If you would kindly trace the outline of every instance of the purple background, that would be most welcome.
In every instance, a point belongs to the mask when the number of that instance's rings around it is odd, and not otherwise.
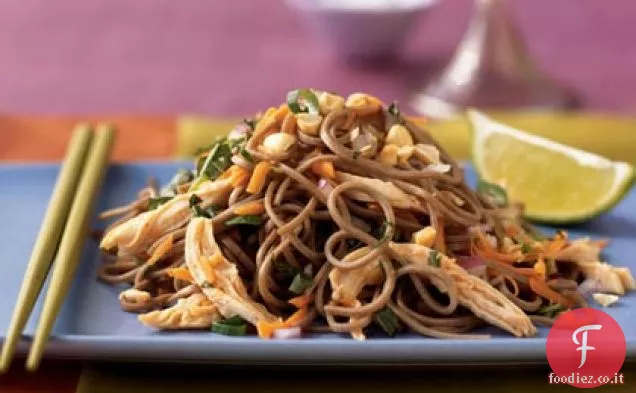
[[[169,114],[196,112],[219,115],[239,115],[252,112],[281,101],[284,93],[291,88],[309,86],[346,92],[366,90],[387,99],[406,99],[408,91],[416,86],[417,78],[412,75],[427,76],[448,59],[464,31],[472,10],[472,0],[441,0],[436,9],[422,19],[408,48],[406,60],[396,66],[379,70],[354,70],[335,62],[328,51],[303,28],[298,17],[279,0],[90,0],[0,0],[0,113],[44,113],[48,114],[117,112],[152,114]],[[516,18],[529,40],[529,46],[546,70],[579,91],[586,106],[596,110],[630,112],[636,108],[636,3],[632,0],[509,0]]]

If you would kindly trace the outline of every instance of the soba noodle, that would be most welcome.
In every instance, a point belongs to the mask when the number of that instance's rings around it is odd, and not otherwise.
[[[107,259],[98,275],[105,283],[126,286],[119,298],[123,310],[141,314],[140,321],[158,329],[181,329],[223,326],[219,333],[238,334],[253,324],[262,338],[269,338],[279,330],[298,329],[347,333],[361,340],[374,324],[391,335],[403,329],[438,338],[488,338],[471,330],[488,323],[521,337],[535,334],[534,324],[551,324],[558,313],[587,304],[578,287],[584,279],[602,281],[599,277],[591,277],[584,263],[595,262],[621,278],[624,288],[599,288],[621,293],[634,287],[629,271],[600,263],[600,242],[571,242],[562,232],[551,238],[541,238],[522,217],[522,206],[497,203],[498,186],[487,184],[493,192],[475,192],[465,184],[462,169],[428,133],[400,115],[396,103],[386,107],[377,98],[357,93],[345,99],[331,93],[308,90],[291,91],[286,103],[236,127],[230,134],[197,157],[197,170],[181,173],[161,192],[151,185],[140,191],[135,202],[102,213],[102,219],[118,218],[106,229],[101,243]],[[571,247],[582,247],[593,260],[582,260],[572,255]]]

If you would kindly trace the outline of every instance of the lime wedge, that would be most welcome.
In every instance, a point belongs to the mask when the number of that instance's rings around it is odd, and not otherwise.
[[[532,220],[546,223],[561,224],[582,222],[594,217],[612,208],[627,192],[633,183],[634,175],[633,167],[628,163],[612,161],[604,157],[555,142],[551,140],[521,131],[500,123],[475,110],[469,110],[468,115],[472,128],[472,158],[479,176],[485,181],[499,185],[505,189],[510,200],[524,203],[526,217]]]

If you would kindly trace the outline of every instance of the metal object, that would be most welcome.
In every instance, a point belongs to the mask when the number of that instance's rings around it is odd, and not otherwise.
[[[448,118],[456,116],[459,112],[468,107],[487,109],[559,110],[577,106],[575,95],[551,79],[534,63],[526,48],[522,35],[516,27],[507,8],[506,0],[475,0],[476,10],[468,29],[454,56],[446,68],[430,83],[421,91],[416,94],[412,102],[414,109],[426,116],[437,118]]]

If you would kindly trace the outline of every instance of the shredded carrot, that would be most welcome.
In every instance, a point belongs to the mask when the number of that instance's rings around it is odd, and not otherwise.
[[[567,242],[567,235],[563,232],[559,231],[556,235],[554,240],[549,241],[546,247],[544,253],[546,257],[555,257],[558,252],[566,246]]]
[[[261,339],[270,339],[276,329],[286,328],[284,322],[279,320],[280,321],[270,322],[261,321],[257,322],[256,326],[258,334]]]
[[[255,194],[260,193],[264,186],[266,181],[267,175],[272,166],[269,162],[265,161],[260,161],[255,167],[246,190],[248,193]]]
[[[311,164],[311,171],[319,177],[323,177],[329,179],[335,179],[336,177],[334,166],[332,162],[328,161],[319,161]]]
[[[243,216],[248,215],[258,215],[262,214],[265,210],[264,204],[260,201],[250,201],[252,202],[245,203],[235,207],[232,211],[237,215]]]
[[[155,249],[150,257],[147,262],[148,264],[152,265],[163,257],[172,249],[173,243],[173,235],[169,233],[164,239]]]
[[[279,329],[296,327],[300,325],[308,315],[308,308],[300,308],[286,320],[284,321],[279,320],[274,322],[267,322],[261,321],[256,324],[258,334],[260,338],[265,339],[269,339],[273,334],[275,330]]]
[[[176,278],[180,280],[185,281],[192,283],[194,283],[195,282],[193,277],[188,269],[182,266],[183,267],[174,268],[170,268],[166,270],[167,275],[171,277]]]
[[[510,254],[498,252],[490,243],[484,234],[480,232],[477,232],[477,236],[479,241],[474,246],[473,251],[479,256],[485,259],[492,259],[504,262],[512,263],[514,262],[521,261],[523,258],[519,251]]]
[[[306,308],[300,308],[285,321],[285,327],[289,328],[293,327],[297,327],[300,323],[304,321],[308,314],[308,309]]]
[[[310,294],[305,294],[288,300],[288,303],[293,305],[299,309],[308,307],[309,305],[313,300],[313,296]]]
[[[282,123],[285,118],[290,111],[290,110],[287,104],[283,104],[278,107],[278,108],[274,114],[275,119],[278,123]]]
[[[219,179],[230,179],[231,184],[235,187],[238,187],[246,185],[249,179],[250,173],[247,169],[237,165],[233,165],[220,175]]]
[[[231,178],[233,174],[234,170],[234,169],[236,165],[232,165],[221,174],[218,178],[219,179],[224,179]]]
[[[271,118],[275,118],[274,116],[276,113],[278,109],[275,107],[271,107],[267,109],[261,117],[261,119]]]
[[[538,295],[545,298],[553,303],[557,303],[569,308],[575,304],[571,300],[550,288],[544,280],[536,276],[528,278],[530,289]]]

